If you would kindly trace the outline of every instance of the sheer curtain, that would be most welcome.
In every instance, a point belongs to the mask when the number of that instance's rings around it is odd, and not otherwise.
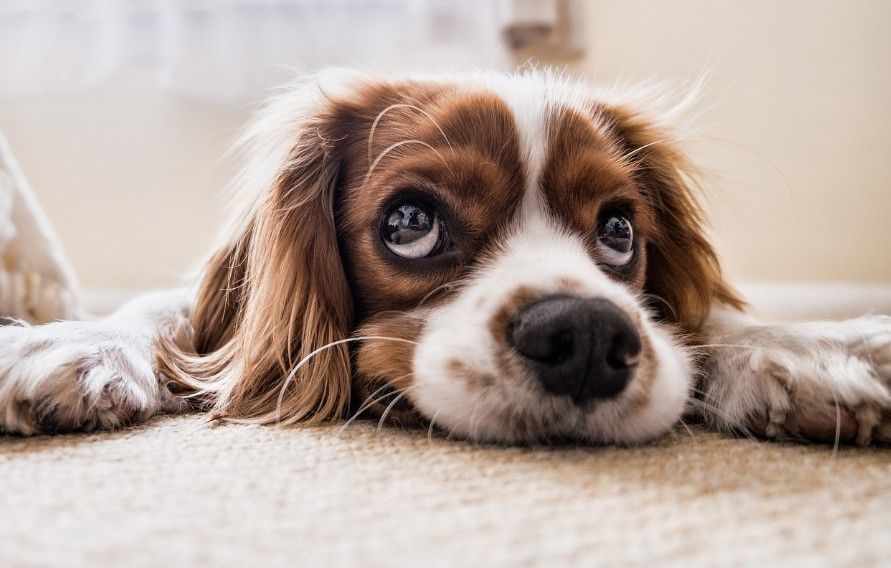
[[[11,97],[75,91],[88,88],[126,66],[145,65],[157,70],[160,84],[173,91],[208,100],[233,101],[253,98],[265,89],[293,77],[295,73],[333,65],[348,65],[383,70],[429,71],[470,66],[504,68],[510,65],[510,51],[506,44],[508,20],[516,14],[511,2],[491,0],[222,0],[218,1],[178,0],[118,0],[28,1],[6,0],[0,4],[0,96]],[[521,13],[528,20],[528,10]]]

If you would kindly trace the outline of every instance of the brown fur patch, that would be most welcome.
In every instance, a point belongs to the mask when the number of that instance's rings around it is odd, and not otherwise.
[[[542,187],[552,212],[570,228],[585,239],[592,258],[597,259],[597,229],[602,214],[607,207],[626,209],[631,218],[639,251],[630,273],[611,270],[607,265],[603,267],[607,273],[619,277],[638,289],[642,287],[646,270],[645,245],[652,230],[652,205],[636,182],[631,168],[622,158],[621,141],[603,127],[600,117],[594,114],[585,115],[579,109],[563,108],[553,112],[549,138],[549,150],[542,173]]]
[[[483,249],[507,223],[519,203],[523,186],[518,137],[508,107],[493,95],[456,94],[446,89],[434,95],[427,93],[423,100],[401,99],[408,107],[395,108],[380,117],[374,132],[373,143],[367,148],[371,125],[379,113],[367,113],[364,122],[353,125],[353,160],[349,163],[343,179],[342,202],[338,213],[341,249],[360,317],[391,309],[411,309],[433,290],[461,278],[480,256]],[[388,208],[403,197],[431,202],[444,218],[457,255],[444,255],[448,259],[427,259],[399,261],[383,248],[380,239],[380,223]],[[377,163],[372,174],[367,175],[372,164],[388,149],[401,142],[417,141],[391,149]]]
[[[509,320],[526,306],[544,296],[543,292],[531,286],[519,286],[508,295],[501,303],[498,309],[490,319],[489,328],[494,336],[504,334]]]
[[[488,388],[496,384],[497,378],[489,374],[482,372],[477,369],[471,367],[459,359],[452,359],[447,364],[447,369],[451,376],[459,380],[463,380],[471,390],[479,390]]]
[[[421,419],[420,415],[407,403],[411,401],[411,390],[414,384],[412,367],[415,345],[422,333],[425,312],[416,313],[385,314],[372,318],[357,330],[356,337],[388,337],[396,340],[372,339],[360,342],[354,351],[355,368],[351,412],[357,412],[362,407],[370,415],[381,416],[391,404],[394,404],[387,416],[390,421],[401,424],[418,423]],[[386,392],[386,387],[391,388],[391,393]],[[405,402],[400,406],[398,399]]]

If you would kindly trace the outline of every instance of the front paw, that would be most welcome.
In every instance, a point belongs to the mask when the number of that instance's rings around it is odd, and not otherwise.
[[[159,384],[153,370],[151,345],[145,345],[145,340],[104,326],[97,322],[60,322],[38,327],[5,327],[0,329],[0,431],[24,434],[110,429],[134,423],[162,410],[176,410],[182,405]]]
[[[705,390],[704,399],[711,410],[709,418],[717,426],[728,430],[746,428],[766,437],[775,439],[798,438],[832,441],[837,440],[864,445],[874,441],[891,441],[891,316],[869,316],[842,322],[821,322],[751,328],[738,334],[722,347],[706,347],[714,366],[715,378]]]

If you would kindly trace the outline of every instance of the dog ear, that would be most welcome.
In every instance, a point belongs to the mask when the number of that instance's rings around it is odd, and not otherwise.
[[[316,80],[272,102],[243,140],[247,161],[235,188],[245,201],[238,210],[234,231],[206,265],[193,313],[194,351],[184,350],[171,344],[161,346],[158,365],[176,391],[195,397],[219,417],[265,423],[313,423],[340,416],[350,402],[351,369],[348,346],[336,342],[350,337],[352,322],[352,301],[338,249],[334,215],[335,187],[346,157],[330,79],[323,81]]]
[[[742,310],[745,304],[724,277],[717,255],[706,234],[703,214],[694,192],[693,169],[687,157],[675,144],[670,130],[660,127],[651,119],[629,108],[615,107],[609,110],[614,127],[626,144],[627,155],[633,155],[635,174],[654,205],[654,233],[647,243],[647,272],[644,291],[660,298],[654,306],[664,318],[679,324],[687,331],[695,332],[702,326],[716,301]]]

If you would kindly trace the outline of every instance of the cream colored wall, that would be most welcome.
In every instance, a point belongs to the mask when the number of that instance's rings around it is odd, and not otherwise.
[[[688,146],[711,176],[709,204],[714,227],[728,272],[736,278],[748,280],[828,280],[891,281],[891,77],[891,2],[788,0],[735,1],[693,0],[651,1],[623,0],[589,2],[586,16],[587,56],[576,68],[594,81],[641,80],[656,75],[687,80],[711,70],[704,101],[709,108],[701,117],[702,135]]]
[[[891,256],[885,250],[891,238],[891,127],[888,110],[891,93],[891,2],[750,1],[746,2],[621,0],[588,3],[586,13],[588,52],[585,60],[572,67],[594,81],[635,80],[656,75],[688,81],[711,69],[701,135],[689,145],[711,176],[709,203],[719,244],[731,275],[742,280],[826,280],[891,281]],[[246,115],[243,109],[185,100],[157,89],[148,70],[131,70],[89,94],[0,101],[0,124],[61,236],[86,288],[142,288],[174,284],[207,248],[219,225],[219,193],[232,171],[222,155]]]
[[[0,102],[0,124],[34,190],[56,228],[84,288],[147,288],[176,285],[208,250],[221,225],[220,194],[231,175],[231,164],[222,158],[248,114],[244,109],[189,100],[158,90],[156,77],[148,70],[133,69],[126,72],[89,93]]]

